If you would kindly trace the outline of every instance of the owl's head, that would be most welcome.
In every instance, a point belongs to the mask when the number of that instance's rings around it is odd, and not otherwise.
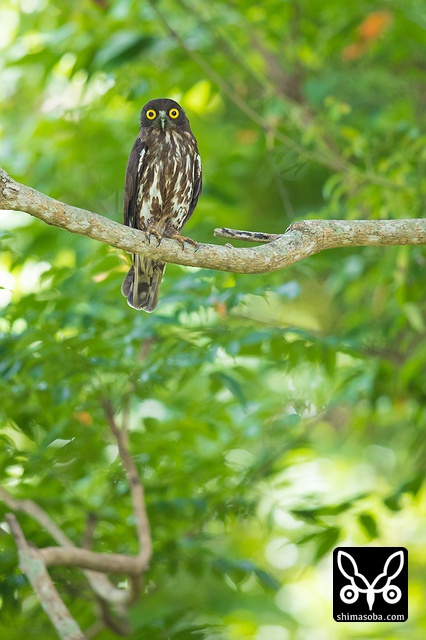
[[[190,131],[189,121],[184,111],[180,105],[173,100],[165,98],[150,100],[143,108],[141,113],[140,122],[141,128],[155,128],[161,131],[172,130],[178,128],[182,130]]]

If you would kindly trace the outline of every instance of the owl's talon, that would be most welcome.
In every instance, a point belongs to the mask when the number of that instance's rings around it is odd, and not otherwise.
[[[157,240],[158,241],[157,248],[160,244],[163,236],[153,227],[149,227],[145,230],[145,234],[148,240],[149,244],[151,244],[151,236],[154,236]]]
[[[194,247],[194,248],[198,246],[198,243],[194,240],[193,239],[186,236],[180,236],[180,237],[182,241],[187,243]]]
[[[186,236],[182,236],[179,232],[175,231],[177,232],[167,233],[166,237],[176,240],[181,246],[182,250],[186,249],[185,248],[185,242],[193,246],[193,247],[197,247],[198,243],[191,238],[190,238]]]

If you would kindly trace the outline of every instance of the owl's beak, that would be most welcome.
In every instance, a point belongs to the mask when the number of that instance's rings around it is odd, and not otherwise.
[[[162,109],[159,113],[159,119],[162,132],[163,131],[165,130],[166,122],[167,121],[166,116],[166,112],[163,110]]]

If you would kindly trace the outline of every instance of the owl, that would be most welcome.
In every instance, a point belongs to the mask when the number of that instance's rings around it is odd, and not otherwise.
[[[159,243],[163,237],[178,239],[183,248],[185,241],[195,244],[192,240],[180,235],[181,230],[195,209],[202,188],[202,175],[201,162],[196,140],[191,130],[187,116],[181,106],[173,100],[161,98],[150,101],[143,107],[140,118],[140,130],[129,157],[126,170],[124,197],[124,224],[136,229],[144,231],[149,240],[153,235]],[[151,313],[157,306],[160,285],[165,268],[164,262],[134,254],[132,265],[122,285],[122,292],[131,307]]]

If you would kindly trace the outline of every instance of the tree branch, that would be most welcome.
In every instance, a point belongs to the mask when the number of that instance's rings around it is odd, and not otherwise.
[[[0,487],[0,499],[11,509],[25,513],[36,520],[51,536],[61,547],[48,547],[48,549],[56,549],[65,551],[65,560],[71,555],[66,553],[70,548],[79,550],[76,546],[53,521],[47,513],[37,504],[31,500],[22,500],[16,499],[7,492],[4,488]],[[101,573],[104,569],[98,564],[94,570],[90,570],[93,565],[93,559],[92,557],[88,567],[84,564],[78,566],[86,570],[84,572],[94,592],[101,598],[113,604],[118,605],[124,604],[132,600],[134,596],[131,592],[116,587],[110,581],[107,576]],[[48,552],[46,559],[45,564],[49,562],[51,557]],[[71,560],[69,563],[64,561],[64,564],[77,564]],[[107,562],[105,573],[110,570]],[[39,552],[42,557],[44,550],[40,549]],[[52,562],[52,564],[60,564],[60,562]],[[117,567],[117,562],[112,565]]]
[[[37,595],[44,610],[50,619],[58,634],[62,640],[85,640],[86,636],[81,631],[78,625],[61,599],[47,571],[44,563],[39,551],[34,548],[30,547],[14,514],[7,514],[7,519],[11,532],[15,539],[18,549],[19,565],[23,573],[25,574]]]
[[[413,245],[426,245],[426,219],[372,220],[347,221],[337,220],[312,220],[293,223],[283,235],[265,245],[248,248],[203,244],[194,249],[186,245],[184,251],[176,240],[164,238],[158,247],[156,241],[151,245],[145,234],[92,212],[68,205],[12,180],[4,170],[0,168],[0,209],[24,211],[51,225],[100,241],[128,252],[182,265],[207,268],[237,273],[265,273],[285,268],[307,257],[331,248],[364,246]]]
[[[50,535],[58,544],[65,546],[74,546],[74,544],[54,522],[46,512],[37,504],[33,501],[28,499],[20,500],[15,498],[2,487],[0,487],[0,500],[4,502],[9,508],[26,514],[35,519]]]
[[[146,562],[138,556],[128,556],[123,554],[109,553],[100,553],[76,547],[64,547],[54,546],[39,549],[39,553],[46,566],[73,566],[90,570],[94,572],[113,573],[122,573],[132,576],[140,575],[146,568]]]
[[[0,486],[0,499],[12,509],[26,513],[38,521],[60,546],[45,547],[36,551],[44,567],[63,565],[82,568],[95,593],[103,600],[118,605],[134,602],[140,592],[142,582],[141,577],[148,566],[152,555],[152,543],[149,522],[146,511],[144,489],[139,477],[136,466],[130,454],[126,421],[127,412],[123,411],[123,419],[121,429],[117,424],[115,415],[111,402],[107,399],[103,399],[103,407],[107,421],[118,445],[119,454],[126,472],[130,487],[139,545],[139,554],[135,556],[119,554],[94,552],[86,548],[79,548],[70,540],[41,507],[31,500],[18,500]],[[122,573],[129,577],[130,588],[126,590],[118,589],[103,574]],[[93,522],[89,522],[89,526],[86,530],[84,547],[88,546],[92,533]]]
[[[117,424],[114,411],[111,403],[109,399],[103,399],[103,406],[105,415],[111,431],[117,442],[120,457],[126,472],[131,494],[140,550],[138,558],[138,562],[142,567],[142,572],[146,569],[149,563],[152,553],[152,545],[149,521],[146,510],[144,488],[141,481],[135,464],[130,454],[127,427],[125,419],[123,419],[121,429]]]

